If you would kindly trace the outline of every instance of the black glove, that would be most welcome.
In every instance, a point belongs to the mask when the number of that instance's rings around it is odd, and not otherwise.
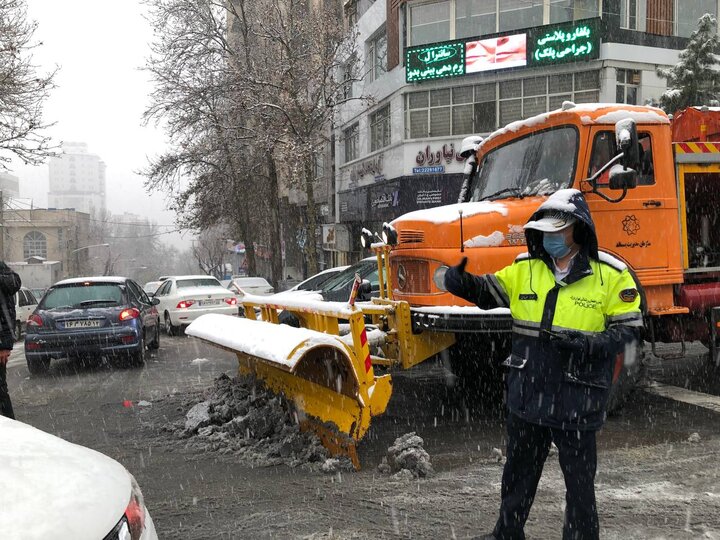
[[[578,331],[568,330],[563,331],[551,332],[547,333],[551,342],[560,349],[568,351],[577,359],[581,359],[585,357],[589,351],[590,343],[588,336]]]
[[[444,285],[447,291],[456,296],[464,297],[467,290],[467,281],[469,276],[465,271],[465,267],[467,263],[467,257],[463,257],[460,263],[457,265],[449,267],[444,276]]]

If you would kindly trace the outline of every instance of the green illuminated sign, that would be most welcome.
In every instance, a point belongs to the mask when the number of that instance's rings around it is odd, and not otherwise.
[[[412,82],[465,75],[465,42],[454,42],[448,44],[410,48],[406,51],[406,82]]]
[[[538,28],[530,32],[528,39],[528,65],[533,66],[548,65],[594,59],[599,57],[600,36],[598,19],[590,19],[556,26]]]

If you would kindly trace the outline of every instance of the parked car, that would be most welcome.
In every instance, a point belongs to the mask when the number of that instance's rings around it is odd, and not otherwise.
[[[47,287],[35,288],[30,287],[30,289],[33,294],[38,301],[42,298],[47,290]]]
[[[143,290],[149,295],[154,295],[155,293],[163,282],[163,281],[159,280],[157,281],[152,281],[148,282],[143,286]]]
[[[154,298],[159,301],[158,308],[168,335],[177,335],[182,328],[187,326],[198,317],[207,313],[217,313],[238,316],[237,298],[233,292],[223,287],[215,277],[204,275],[189,275],[187,276],[174,276],[167,279],[155,293]]]
[[[97,451],[72,443],[17,421],[0,416],[0,488],[3,494],[3,503],[0,507],[0,537],[4,540],[21,540],[47,538],[83,540],[157,540],[157,535],[151,515],[145,505],[141,491],[133,476],[117,461]]]
[[[157,305],[158,301],[150,298],[135,281],[125,277],[102,276],[67,279],[58,282],[49,289],[28,319],[25,340],[25,355],[30,374],[46,372],[52,359],[67,357],[107,356],[131,365],[140,366],[144,364],[146,348],[159,349],[161,326]]]
[[[25,331],[28,318],[33,312],[38,305],[38,301],[31,289],[22,287],[14,296],[16,316],[15,327],[15,335],[17,340],[21,339],[22,335]]]
[[[279,297],[299,291],[315,292],[320,290],[323,284],[340,272],[348,268],[348,265],[326,269],[320,272],[297,284],[291,288],[275,294]]]
[[[269,295],[274,293],[274,289],[265,278],[259,277],[234,277],[226,287],[236,295],[241,298],[244,294],[261,295]]]
[[[376,257],[368,257],[353,265],[347,267],[333,276],[322,284],[317,292],[318,300],[348,302],[356,273],[363,281],[367,282],[366,286],[367,290],[358,292],[357,301],[369,300],[373,296],[379,296],[379,285],[377,261]],[[278,316],[278,322],[298,327],[300,323],[295,315],[287,311],[281,311]]]

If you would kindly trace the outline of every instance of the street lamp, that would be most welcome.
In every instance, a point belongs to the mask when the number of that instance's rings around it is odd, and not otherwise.
[[[108,247],[111,245],[108,243],[100,243],[102,244],[98,244],[85,246],[72,250],[71,253],[75,253],[82,250],[89,249],[95,247]]]

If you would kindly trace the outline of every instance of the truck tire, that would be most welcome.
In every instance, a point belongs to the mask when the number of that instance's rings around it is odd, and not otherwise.
[[[509,337],[499,336],[494,340],[486,336],[467,336],[459,335],[456,344],[449,349],[450,366],[456,378],[452,394],[469,408],[481,407],[492,410],[503,410],[504,384],[503,370],[500,364],[507,356],[509,352]]]

